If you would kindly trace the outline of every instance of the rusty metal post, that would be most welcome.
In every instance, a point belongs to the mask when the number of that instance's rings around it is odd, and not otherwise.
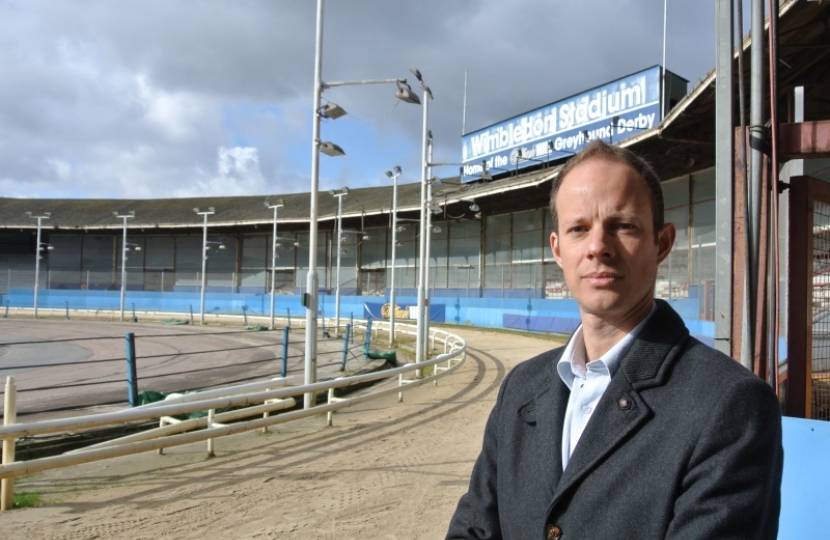
[[[808,403],[806,393],[808,370],[811,360],[810,340],[812,315],[809,298],[812,279],[811,259],[812,247],[812,211],[808,198],[807,179],[803,176],[790,178],[790,193],[789,216],[790,237],[788,255],[789,263],[788,288],[789,303],[787,311],[788,315],[788,344],[786,386],[784,391],[786,415],[804,418],[808,415]]]
[[[764,165],[761,180],[760,223],[758,245],[758,264],[755,275],[757,280],[755,320],[753,322],[755,328],[753,354],[753,372],[763,380],[767,380],[768,364],[768,337],[767,332],[769,327],[767,317],[767,279],[770,237],[769,217],[769,162],[766,158],[762,160]]]
[[[747,182],[746,173],[747,169],[745,161],[746,155],[744,150],[746,143],[747,133],[746,128],[742,137],[740,128],[735,128],[734,178],[732,235],[733,243],[732,274],[732,292],[735,300],[732,304],[731,331],[732,336],[730,356],[740,362],[744,338],[743,333],[748,321],[746,309],[747,262],[748,258],[747,247],[747,230],[746,196]]]

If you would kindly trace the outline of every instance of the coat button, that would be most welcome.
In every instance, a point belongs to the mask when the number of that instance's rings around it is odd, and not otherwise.
[[[631,402],[628,398],[624,397],[623,397],[619,399],[618,404],[619,408],[623,410],[629,410],[631,407]]]
[[[561,538],[562,532],[561,528],[555,525],[548,525],[546,532],[546,536],[547,540],[558,540]]]

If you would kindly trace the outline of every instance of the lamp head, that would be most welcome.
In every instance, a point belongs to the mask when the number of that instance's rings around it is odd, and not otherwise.
[[[320,108],[319,112],[322,117],[330,119],[336,119],[341,117],[347,114],[343,108],[336,104],[332,102],[328,102]]]
[[[396,166],[393,167],[394,172],[399,175],[402,174],[402,170],[401,167],[396,165]]]
[[[321,152],[329,156],[333,157],[337,157],[345,155],[345,151],[337,145],[331,142],[321,142],[319,147]]]
[[[403,86],[399,81],[397,84],[398,87],[396,92],[395,97],[407,103],[416,104],[421,104],[421,100],[411,89],[404,81]]]

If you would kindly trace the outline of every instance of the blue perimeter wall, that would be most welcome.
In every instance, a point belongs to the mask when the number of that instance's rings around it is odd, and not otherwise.
[[[443,304],[445,308],[445,322],[454,324],[570,334],[580,321],[576,301],[572,299],[494,298],[473,298],[462,296],[443,296],[431,298],[432,304]],[[118,309],[120,305],[120,291],[40,290],[38,303],[40,308],[70,309],[105,310]],[[158,311],[199,313],[200,299],[198,292],[167,292],[127,291],[125,305],[126,311]],[[270,295],[261,293],[234,293],[212,292],[208,289],[206,296],[205,313],[269,315],[270,311]],[[692,335],[711,346],[714,341],[714,322],[698,320],[698,299],[692,298],[669,301],[671,305],[683,318]],[[364,318],[364,303],[388,302],[383,297],[373,296],[366,297],[341,295],[340,317]],[[275,313],[279,316],[305,317],[300,295],[277,295]],[[32,289],[11,289],[8,294],[0,295],[2,307],[33,307],[33,293]],[[320,293],[320,316],[334,317],[335,296]],[[396,304],[401,308],[418,303],[415,296],[396,297]]]

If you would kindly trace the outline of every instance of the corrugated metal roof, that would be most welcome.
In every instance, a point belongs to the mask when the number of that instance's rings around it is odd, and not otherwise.
[[[128,228],[193,228],[202,226],[203,218],[194,212],[194,207],[203,210],[214,207],[216,212],[208,219],[211,227],[269,224],[273,222],[273,212],[264,205],[264,201],[282,199],[284,206],[278,211],[278,222],[283,223],[308,223],[310,207],[310,193],[295,193],[283,195],[268,195],[159,199],[26,199],[0,198],[0,228],[36,228],[36,221],[25,214],[41,215],[50,211],[50,218],[43,221],[42,227],[46,229],[80,230],[121,229],[124,223],[112,213],[124,214],[134,211],[136,217],[128,221]],[[561,167],[552,168],[527,174],[480,183],[460,184],[457,176],[433,184],[433,197],[442,204],[451,204],[459,201],[490,196],[539,184],[552,178]],[[391,213],[393,187],[385,186],[352,189],[343,202],[343,218]],[[420,182],[398,185],[398,212],[418,211],[420,207]],[[338,201],[327,192],[321,191],[318,196],[318,221],[335,220]]]

